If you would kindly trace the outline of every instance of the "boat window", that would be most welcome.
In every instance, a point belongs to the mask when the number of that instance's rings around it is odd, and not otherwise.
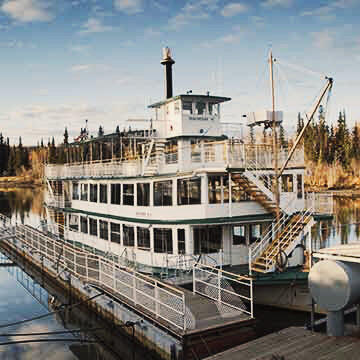
[[[287,175],[282,175],[281,178],[282,188],[282,192],[293,192],[293,175],[291,174],[285,174]]]
[[[82,233],[86,233],[87,235],[88,231],[88,222],[87,217],[82,216],[80,217],[81,231]]]
[[[107,191],[108,193],[108,188],[107,184],[100,184],[100,203],[107,203],[108,201],[108,196]]]
[[[187,114],[188,115],[193,114],[192,107],[192,102],[188,101],[183,101],[182,104],[183,114]]]
[[[210,204],[221,203],[221,176],[209,176],[208,179],[208,192],[209,202]]]
[[[134,246],[134,227],[131,226],[123,225],[123,246]]]
[[[134,184],[123,184],[123,205],[134,205]]]
[[[171,206],[172,204],[172,180],[167,180],[169,181],[154,182],[154,189],[153,187],[154,193],[154,206]]]
[[[185,229],[179,229],[177,230],[178,240],[178,254],[184,254],[186,253],[185,238]]]
[[[234,176],[232,176],[231,187],[232,185],[231,191],[232,197],[232,201],[233,203],[250,200],[250,196],[246,192],[242,184],[239,180],[236,175]]]
[[[106,221],[100,220],[99,222],[100,238],[106,240],[108,240],[108,222]]]
[[[223,199],[223,203],[229,203],[229,178],[228,176],[224,176],[222,177],[222,181]]]
[[[112,242],[120,244],[121,240],[121,225],[116,223],[112,223],[110,224],[111,236],[111,242]]]
[[[154,252],[159,253],[167,253],[172,254],[173,252],[172,233],[172,229],[164,228],[155,228],[154,231]]]
[[[177,179],[178,205],[182,205],[201,204],[201,180],[200,176],[195,178],[187,179]]]
[[[208,110],[210,115],[212,115],[217,116],[219,112],[219,104],[217,104],[209,102],[208,105]]]
[[[137,247],[144,250],[150,250],[150,230],[147,228],[141,227],[137,227]]]
[[[88,184],[81,184],[81,200],[86,201],[88,201]]]
[[[208,226],[204,227],[194,228],[193,232],[194,238],[194,254],[211,253],[217,253],[222,247],[222,226]]]
[[[195,106],[196,110],[196,114],[199,115],[203,115],[205,114],[206,104],[205,102],[199,101],[197,101]]]
[[[98,185],[96,184],[90,184],[90,201],[93,202],[97,202],[98,194]]]
[[[111,204],[120,204],[121,202],[121,184],[117,183],[118,184],[111,184]]]
[[[149,206],[150,204],[150,184],[148,183],[138,183],[137,186],[137,205],[140,206]]]
[[[69,227],[70,231],[78,232],[79,228],[79,217],[78,215],[70,214],[69,217]]]
[[[191,161],[194,162],[201,162],[201,146],[199,141],[197,140],[192,139],[191,142]]]
[[[180,101],[175,101],[174,104],[174,109],[175,113],[178,113],[180,110]]]
[[[166,164],[168,164],[177,163],[178,159],[178,144],[177,140],[171,140],[165,143],[165,160]]]
[[[303,197],[302,182],[302,176],[303,175],[299,174],[297,176],[297,198],[300,199]]]
[[[233,241],[233,245],[246,245],[246,229],[245,225],[239,225],[237,226],[233,226],[233,233],[232,237]]]
[[[72,199],[75,200],[79,200],[79,186],[78,182],[73,182],[72,185],[72,191],[73,189],[72,195]]]
[[[262,240],[261,239],[261,224],[254,224],[250,225],[251,230],[250,233],[250,243],[251,243]]]
[[[91,218],[89,218],[89,231],[90,235],[96,236],[98,235],[97,224],[97,219]]]

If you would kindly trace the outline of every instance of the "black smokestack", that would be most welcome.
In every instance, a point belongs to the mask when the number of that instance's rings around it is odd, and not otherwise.
[[[172,97],[173,95],[172,73],[172,66],[175,62],[171,57],[171,53],[170,49],[167,47],[163,49],[163,58],[161,62],[161,64],[165,66],[165,87],[166,97],[167,99]]]

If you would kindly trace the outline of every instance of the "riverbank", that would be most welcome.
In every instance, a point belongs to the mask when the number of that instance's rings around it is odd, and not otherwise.
[[[42,185],[42,180],[40,179],[35,179],[31,176],[27,175],[25,176],[18,176],[0,177],[0,187],[1,191],[9,191],[14,189],[25,188],[34,188],[41,187]]]

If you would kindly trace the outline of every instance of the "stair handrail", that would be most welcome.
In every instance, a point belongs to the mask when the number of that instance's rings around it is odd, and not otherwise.
[[[155,142],[154,139],[151,139],[151,140],[148,152],[146,156],[143,164],[143,169],[142,174],[143,176],[145,172],[145,168],[146,169],[149,162],[150,157],[152,152],[152,148],[153,148]]]
[[[303,223],[305,219],[312,217],[313,212],[311,207],[304,212],[301,215],[296,221],[297,222],[288,225],[284,230],[288,229],[286,234],[285,235],[285,236],[278,240],[278,246],[273,249],[267,254],[266,255],[266,264],[268,264],[268,262],[273,262],[273,260],[282,244],[287,242],[287,241],[291,235],[291,230],[299,225],[299,223]]]

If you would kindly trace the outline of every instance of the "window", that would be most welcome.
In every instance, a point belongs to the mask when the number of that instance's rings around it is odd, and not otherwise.
[[[303,175],[299,174],[297,176],[297,198],[300,199],[303,197],[302,182],[302,176]]]
[[[84,201],[88,201],[88,184],[81,184],[81,200]]]
[[[178,179],[177,182],[178,206],[179,205],[201,204],[201,180],[200,176],[195,178],[187,179]]]
[[[112,242],[120,244],[121,242],[121,225],[116,223],[112,223],[110,224],[111,236],[111,242]]]
[[[134,246],[134,227],[130,226],[123,225],[123,246]]]
[[[79,200],[79,184],[77,182],[73,182],[72,185],[72,191],[73,189],[72,198],[74,200]]]
[[[194,238],[194,254],[209,253],[215,253],[219,251],[222,247],[222,226],[208,226],[206,227],[194,228],[193,232]]]
[[[99,222],[100,238],[106,240],[108,240],[108,222],[106,221],[100,220]]]
[[[97,202],[98,195],[97,191],[98,193],[98,185],[96,184],[90,184],[90,201],[93,202]]]
[[[197,115],[201,115],[205,114],[206,107],[206,103],[204,102],[197,101],[195,107],[196,105],[196,113]]]
[[[286,175],[282,175],[281,178],[282,188],[282,192],[293,192],[293,176],[292,174],[288,174]]]
[[[178,113],[180,110],[180,101],[175,101],[174,104],[174,109],[175,113]]]
[[[98,235],[97,224],[97,219],[91,218],[89,218],[89,231],[90,235],[96,236]]]
[[[212,204],[217,203],[221,203],[221,176],[209,176],[208,179],[208,191],[209,203]]]
[[[261,224],[252,224],[254,225],[250,225],[251,232],[250,233],[250,241],[251,243],[262,240],[261,239]]]
[[[171,254],[173,253],[172,234],[172,229],[156,228],[154,230],[154,252],[159,253],[167,253]]]
[[[107,203],[108,193],[107,195],[108,188],[107,184],[100,184],[100,203]]]
[[[134,184],[123,184],[123,205],[134,205]]]
[[[137,227],[137,244],[138,248],[144,249],[146,250],[150,250],[150,230],[147,228],[141,227]]]
[[[80,217],[81,231],[83,233],[88,233],[88,221],[86,217],[82,216]]]
[[[121,202],[121,184],[111,184],[111,204],[120,204]]]
[[[222,181],[223,199],[223,203],[229,203],[229,178],[228,176],[224,176],[222,177]]]
[[[237,226],[233,226],[232,228],[233,230],[232,237],[233,241],[233,245],[246,245],[246,230],[245,225],[241,225]]]
[[[170,180],[168,181],[154,182],[154,206],[171,206],[172,204],[172,181]]]
[[[194,162],[201,162],[201,145],[199,141],[197,140],[192,139],[191,142],[191,161]]]
[[[232,188],[231,190],[232,194],[232,202],[236,203],[237,202],[246,201],[250,200],[250,197],[246,192],[244,188],[238,180],[236,175],[232,176],[231,184]]]
[[[78,232],[79,228],[79,219],[78,215],[70,214],[69,217],[69,227],[70,231]]]
[[[177,230],[178,240],[178,254],[184,254],[186,253],[185,240],[185,229],[179,229]]]
[[[183,114],[187,114],[188,115],[193,114],[192,107],[192,102],[188,101],[183,101],[182,105],[183,113]]]
[[[137,205],[140,206],[149,206],[150,204],[150,184],[148,183],[138,183],[137,186]]]
[[[219,112],[219,104],[211,103],[208,104],[209,114],[212,115],[217,116]]]

